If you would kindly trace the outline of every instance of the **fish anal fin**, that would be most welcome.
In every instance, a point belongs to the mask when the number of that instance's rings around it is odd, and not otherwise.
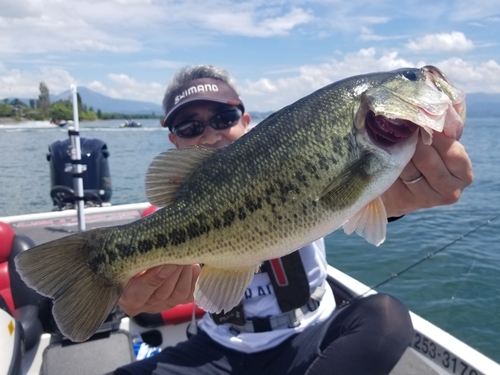
[[[219,149],[207,147],[193,146],[179,149],[171,149],[164,152],[155,157],[148,168],[145,181],[147,198],[151,204],[159,207],[163,207],[168,205],[172,202],[179,187],[192,173],[195,168],[204,160],[219,151]]]
[[[377,197],[363,208],[343,225],[344,232],[349,235],[355,231],[358,235],[364,238],[370,243],[378,246],[384,242],[386,237],[387,217],[385,207],[381,198]]]
[[[261,265],[256,265],[244,268],[228,269],[223,269],[205,265],[202,269],[196,284],[194,294],[195,301],[198,306],[206,311],[213,313],[218,313],[223,310],[226,312],[230,310],[240,302],[257,269]]]
[[[16,268],[24,282],[39,293],[54,300],[53,314],[60,331],[72,341],[81,342],[91,337],[108,316],[118,300],[125,285],[116,285],[96,275],[88,265],[83,255],[83,248],[87,242],[87,232],[67,236],[62,239],[43,244],[20,253],[15,259]]]

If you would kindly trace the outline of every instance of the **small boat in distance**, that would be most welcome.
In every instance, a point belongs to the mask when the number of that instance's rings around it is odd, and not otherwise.
[[[137,128],[142,127],[142,124],[139,122],[132,120],[126,120],[125,122],[120,125],[120,127],[125,128]]]
[[[49,120],[50,124],[56,125],[60,127],[67,125],[68,121],[67,121],[63,119],[60,120],[56,118],[52,118]]]

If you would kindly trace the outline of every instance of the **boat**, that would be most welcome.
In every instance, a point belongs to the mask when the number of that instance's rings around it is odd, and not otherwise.
[[[63,119],[60,120],[55,118],[51,118],[49,121],[51,125],[52,124],[61,127],[63,127],[67,125],[68,123],[69,122]]]
[[[125,122],[120,125],[120,127],[125,128],[138,128],[142,127],[142,124],[139,122],[132,120],[126,120]]]
[[[14,259],[17,254],[37,245],[88,229],[126,224],[139,219],[155,211],[155,207],[146,202],[117,205],[111,205],[109,201],[111,194],[108,168],[106,162],[108,152],[104,142],[76,138],[78,133],[77,129],[70,132],[71,142],[54,143],[49,149],[48,159],[51,163],[52,197],[55,209],[49,212],[0,217],[0,345],[0,374],[15,375],[62,374],[87,375],[108,373],[120,366],[186,340],[189,325],[203,316],[204,312],[191,303],[155,314],[142,313],[134,317],[127,316],[119,307],[115,308],[103,324],[89,340],[81,343],[73,343],[60,333],[52,316],[50,300],[38,294],[24,284],[15,270]],[[483,375],[500,375],[500,365],[471,347],[416,314],[409,312],[415,329],[410,344],[390,375],[444,374]],[[333,290],[338,306],[377,292],[332,266],[328,266],[328,281]],[[84,155],[93,156],[85,161],[87,175],[92,175],[93,168],[101,173],[85,183],[96,186],[81,187],[75,191],[71,190],[73,179],[82,179],[82,173],[77,168],[83,164],[81,160],[72,159],[70,163],[56,155],[68,155],[68,147],[75,147],[78,152],[70,152],[71,156],[80,154],[80,144],[84,150]],[[60,176],[64,173],[73,175],[69,181]],[[68,170],[67,165],[72,164],[73,170]]]
[[[50,302],[27,288],[18,277],[9,276],[12,270],[4,271],[13,265],[13,256],[18,253],[37,244],[63,237],[79,230],[76,208],[60,211],[5,217],[0,217],[0,243],[12,242],[11,254],[5,257],[5,249],[0,252],[4,257],[0,261],[0,292],[0,341],[5,348],[0,355],[0,373],[30,375],[41,374],[101,374],[112,370],[116,367],[135,360],[133,348],[139,338],[141,345],[163,348],[187,339],[186,332],[194,311],[199,319],[204,311],[195,308],[193,304],[182,305],[159,314],[141,314],[132,318],[125,315],[118,307],[92,338],[82,343],[72,343],[61,335],[55,327],[50,310]],[[412,342],[390,375],[435,374],[458,374],[479,375],[500,374],[500,365],[416,314],[410,313],[415,331]],[[84,213],[87,229],[129,223],[154,211],[148,202],[123,205],[85,208]],[[339,305],[367,292],[368,287],[335,268],[328,266],[328,280],[333,289]],[[5,297],[5,286],[10,285],[11,297]],[[7,231],[13,236],[13,240],[2,238]],[[26,305],[16,306],[15,300],[22,300]],[[10,364],[11,368],[7,368],[4,364]],[[377,292],[372,290],[369,294]]]

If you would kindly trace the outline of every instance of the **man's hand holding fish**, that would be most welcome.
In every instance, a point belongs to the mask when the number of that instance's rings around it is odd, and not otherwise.
[[[432,145],[425,145],[420,138],[413,158],[402,172],[399,178],[394,183],[382,196],[388,217],[397,217],[425,208],[455,203],[460,197],[464,189],[472,183],[473,179],[472,164],[463,146],[459,141],[440,133],[434,133]],[[417,182],[409,184],[404,182],[418,179],[420,175],[424,177]]]
[[[154,267],[142,273],[131,279],[117,304],[130,316],[134,316],[141,312],[154,313],[169,309],[178,305],[188,303],[194,301],[193,293],[197,278],[201,270],[200,265],[165,265]]]

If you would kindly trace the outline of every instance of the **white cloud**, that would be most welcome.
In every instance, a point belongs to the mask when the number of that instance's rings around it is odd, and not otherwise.
[[[163,95],[166,84],[157,82],[143,82],[130,77],[124,74],[108,74],[109,82],[103,82],[96,80],[86,82],[75,78],[68,72],[62,69],[56,68],[43,68],[33,72],[16,69],[7,70],[0,62],[0,98],[36,98],[39,94],[39,86],[40,82],[44,82],[47,86],[51,94],[59,94],[69,89],[71,84],[88,87],[92,90],[113,98],[137,100],[156,103],[160,103]]]
[[[387,38],[380,35],[376,35],[371,28],[368,28],[363,26],[361,29],[361,32],[360,37],[362,40],[369,41],[377,41],[386,40]]]
[[[296,74],[287,77],[274,79],[268,78],[262,78],[256,81],[246,80],[241,87],[246,107],[252,110],[262,111],[275,110],[287,105],[312,92],[326,85],[347,77],[371,72],[391,70],[416,65],[398,56],[397,52],[388,52],[378,57],[374,48],[360,50],[355,53],[345,55],[341,60],[332,59],[330,62],[316,65],[302,65],[295,70]],[[265,97],[265,103],[261,99]]]
[[[40,9],[35,2],[28,0],[2,0],[1,5],[1,13],[2,17],[23,18],[35,15],[40,13]]]
[[[472,41],[466,38],[466,36],[461,32],[455,32],[447,33],[431,34],[423,36],[423,37],[410,40],[405,47],[414,52],[447,52],[445,53],[464,52],[473,49],[474,45]]]
[[[164,60],[156,59],[151,59],[153,60],[143,61],[136,64],[136,65],[141,67],[153,69],[178,69],[185,65],[186,65],[186,63],[179,61]]]
[[[500,93],[500,63],[494,60],[490,60],[475,64],[459,58],[450,58],[436,64],[450,79],[455,85],[466,92]]]
[[[0,98],[37,96],[39,82],[45,81],[54,95],[67,90],[70,84],[85,86],[111,97],[160,103],[167,82],[174,70],[186,64],[211,63],[229,68],[240,82],[242,95],[248,110],[271,110],[280,108],[329,83],[356,74],[434,63],[445,71],[465,91],[500,92],[498,66],[499,58],[495,37],[498,26],[498,14],[493,0],[486,0],[479,14],[472,11],[475,6],[469,4],[470,15],[465,23],[449,22],[466,17],[467,9],[457,10],[449,4],[440,4],[430,16],[411,12],[412,7],[370,1],[346,2],[342,0],[313,2],[272,0],[206,0],[202,2],[190,0],[0,0]],[[427,30],[438,22],[443,33],[425,35]],[[399,49],[399,38],[409,39],[405,49]],[[465,32],[473,27],[474,43],[466,37]],[[448,53],[449,59],[440,62],[444,52]],[[474,27],[470,23],[479,23],[484,27]]]
[[[350,76],[372,72],[387,71],[407,67],[419,67],[430,64],[435,65],[441,69],[458,88],[466,92],[500,93],[500,66],[499,62],[492,60],[480,63],[467,62],[459,58],[452,58],[436,62],[422,61],[410,61],[400,57],[398,53],[393,51],[386,52],[379,55],[374,48],[360,50],[356,53],[348,54],[341,59],[318,65],[305,65],[297,68],[294,74],[289,74],[284,78],[262,78],[256,81],[246,80],[242,86],[243,99],[247,108],[251,110],[262,111],[277,110],[328,84]]]
[[[115,98],[126,99],[131,99],[149,102],[160,103],[165,89],[165,85],[157,82],[141,82],[124,74],[109,74],[108,76],[111,81],[109,86],[114,88],[108,91],[108,95]]]
[[[238,10],[238,6],[224,7],[217,9],[209,10],[205,13],[198,14],[195,18],[198,23],[205,26],[205,28],[226,34],[251,36],[256,37],[268,37],[276,35],[286,35],[295,27],[302,24],[308,23],[313,20],[313,16],[308,12],[299,8],[293,8],[285,14],[267,14],[266,10],[250,9],[246,3]]]
[[[243,79],[239,82],[240,92],[248,110],[253,111],[266,111],[279,109],[328,84],[350,76],[372,72],[393,70],[403,67],[413,67],[431,64],[441,68],[457,87],[467,92],[479,92],[496,93],[500,92],[500,62],[492,59],[482,62],[472,62],[456,57],[438,61],[411,61],[404,58],[396,51],[379,52],[372,47],[334,58],[325,63],[304,65],[291,68],[276,70],[271,74],[261,76],[255,80]],[[10,97],[33,98],[39,95],[39,83],[42,81],[46,83],[51,93],[56,94],[68,90],[71,84],[88,87],[95,91],[111,97],[160,103],[166,86],[166,82],[147,81],[122,73],[109,73],[105,80],[94,80],[86,81],[77,79],[64,69],[56,68],[45,68],[32,71],[17,69],[8,69],[0,63],[0,98]]]
[[[66,71],[61,69],[49,68],[42,68],[35,72],[27,71],[23,71],[19,69],[14,69],[8,70],[0,64],[0,98],[12,97],[13,98],[36,98],[39,94],[39,86],[40,82],[44,82],[49,88],[51,94],[58,94],[63,91],[68,90],[71,84],[76,83],[77,80]]]
[[[296,7],[270,5],[250,1],[238,3],[228,0],[208,0],[204,2],[167,0],[112,0],[90,1],[24,0],[2,0],[0,15],[0,50],[4,56],[14,56],[22,54],[71,52],[69,51],[104,51],[114,53],[132,52],[141,50],[144,44],[155,45],[163,44],[172,45],[182,44],[183,39],[193,43],[193,39],[198,39],[198,43],[210,33],[256,37],[268,37],[287,34],[297,26],[311,22],[314,18],[310,11]]]
[[[386,41],[391,40],[402,39],[406,37],[402,35],[388,35],[390,36],[382,35],[378,35],[374,33],[373,29],[363,26],[360,31],[360,39],[366,41]]]
[[[119,33],[113,35],[97,28],[80,18],[75,19],[61,18],[51,15],[43,15],[36,17],[14,18],[0,18],[0,46],[3,56],[27,54],[41,54],[77,51],[92,51],[125,52],[136,51],[142,46],[140,42]]]
[[[304,24],[309,22],[313,20],[313,16],[311,16],[308,12],[298,8],[292,8],[287,14],[273,18],[268,18],[259,23],[255,24],[257,30],[258,29],[267,30],[267,35],[264,34],[263,36],[276,35],[282,35],[286,34],[297,25]]]
[[[478,3],[467,0],[455,0],[452,7],[450,7],[450,16],[453,20],[460,21],[482,20],[492,17],[498,17],[498,13],[499,5],[498,0],[482,0]]]

